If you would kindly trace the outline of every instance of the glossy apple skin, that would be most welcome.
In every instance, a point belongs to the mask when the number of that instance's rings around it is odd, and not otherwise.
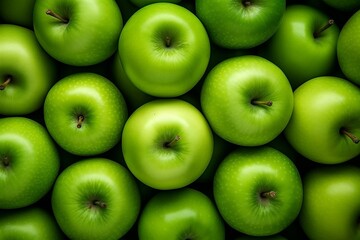
[[[47,129],[56,142],[65,150],[75,155],[88,156],[104,153],[116,145],[120,140],[123,127],[128,116],[127,107],[122,94],[114,84],[106,78],[94,73],[76,73],[68,76],[58,81],[50,90],[45,100],[44,107],[44,118]],[[85,116],[81,128],[77,128],[79,115]]]
[[[286,1],[282,0],[266,1],[249,1],[253,4],[247,8],[241,1],[225,0],[196,0],[195,3],[197,16],[202,21],[206,28],[212,41],[219,46],[232,49],[243,49],[255,47],[263,43],[271,37],[275,32],[279,25],[286,7]]]
[[[341,30],[338,41],[337,47],[337,51],[338,61],[341,69],[345,76],[350,80],[359,86],[360,86],[360,72],[359,68],[360,56],[360,44],[358,40],[360,36],[360,31],[359,27],[360,21],[360,9],[350,17]]]
[[[360,91],[358,87],[349,81],[344,79],[330,76],[325,76],[312,79],[308,81],[295,90],[294,95],[294,110],[288,125],[284,131],[286,138],[296,151],[308,159],[319,163],[328,164],[335,164],[347,161],[355,157],[360,154],[360,144],[356,144],[348,137],[340,132],[342,128],[358,137],[360,136],[360,99]]]
[[[223,218],[231,227],[240,232],[254,236],[267,236],[279,233],[292,223],[296,219],[301,209],[303,193],[301,177],[295,165],[288,157],[277,150],[269,147],[258,147],[250,148],[244,147],[233,151],[222,161],[215,174],[213,188],[215,201],[218,209]],[[276,191],[276,196],[272,199],[262,200],[260,193],[268,191]]]
[[[360,240],[360,230],[358,226],[359,222],[360,208],[360,204],[359,200],[360,194],[360,168],[350,165],[339,165],[337,166],[324,166],[312,169],[304,178],[304,197],[303,206],[299,216],[301,226],[309,238],[313,240],[322,240],[331,239],[338,240],[347,239]]]
[[[162,2],[175,3],[179,3],[183,0],[131,0],[129,1],[138,7],[143,7],[150,4],[155,3]]]
[[[108,1],[96,0],[92,1],[82,0],[72,0],[68,1],[56,0],[44,0],[35,2],[33,19],[34,31],[41,46],[55,59],[63,63],[76,66],[84,66],[93,65],[101,62],[108,58],[116,51],[118,39],[123,26],[123,22],[120,9],[115,1]],[[57,19],[45,13],[48,9],[70,21],[68,23],[64,23]]]
[[[139,240],[152,240],[165,239],[169,240],[186,239],[208,239],[225,240],[225,230],[223,221],[214,204],[206,194],[191,188],[183,188],[181,189],[160,192],[147,202],[139,218],[138,229]]]
[[[158,97],[177,97],[187,92],[191,89],[199,82],[207,67],[210,57],[210,42],[206,30],[198,18],[191,12],[185,8],[175,4],[169,3],[155,3],[142,8],[132,15],[125,25],[120,37],[118,47],[121,61],[126,74],[136,87],[148,94]],[[167,47],[166,41],[169,38],[171,42]]]
[[[89,158],[77,162],[62,171],[55,183],[51,198],[52,208],[56,219],[60,227],[67,236],[71,239],[105,239],[103,240],[119,239],[128,232],[130,228],[134,225],[140,210],[140,194],[135,179],[126,168],[118,163],[108,159],[100,158]],[[105,208],[97,206],[90,206],[94,200],[98,200],[106,204]]]
[[[9,24],[0,24],[0,84],[4,83],[9,75],[13,80],[6,86],[4,90],[0,90],[0,101],[1,103],[0,114],[7,115],[23,115],[31,113],[42,107],[45,97],[47,93],[56,80],[56,68],[54,62],[39,45],[33,31],[20,26]]]
[[[197,179],[205,170],[208,165],[212,155],[213,149],[213,139],[212,132],[206,120],[200,111],[191,104],[179,99],[158,99],[147,103],[136,110],[129,118],[124,127],[122,138],[122,150],[125,161],[129,169],[140,181],[149,186],[157,189],[166,190],[184,187]],[[171,147],[165,147],[164,144],[171,142],[177,136],[181,138]]]
[[[0,210],[0,235],[1,239],[20,239],[24,240],[39,239],[47,239],[60,240],[64,239],[64,236],[53,216],[50,212],[44,209],[37,207],[27,207],[29,208],[24,208],[8,210]]]
[[[286,126],[291,116],[293,108],[293,93],[290,84],[283,72],[275,65],[262,57],[250,55],[230,58],[221,62],[212,69],[206,77],[201,90],[201,102],[202,110],[214,132],[226,140],[234,144],[245,146],[255,146],[262,145],[269,142],[281,133]],[[272,101],[272,106],[258,105],[252,104],[252,100]]]
[[[323,12],[310,6],[302,5],[293,5],[288,7],[284,14],[283,18],[278,30],[269,41],[266,47],[266,58],[273,62],[282,69],[288,78],[294,90],[304,82],[312,78],[325,75],[330,74],[336,63],[336,48],[339,31],[336,23],[322,33],[318,38],[314,38],[313,33],[327,23],[330,18]]]
[[[56,146],[49,135],[47,131],[42,125],[35,121],[24,117],[8,117],[0,119],[0,189],[2,189],[0,196],[0,209],[11,209],[25,207],[30,205],[41,199],[51,188],[59,172],[60,162]],[[4,161],[6,157],[8,160],[8,164]]]

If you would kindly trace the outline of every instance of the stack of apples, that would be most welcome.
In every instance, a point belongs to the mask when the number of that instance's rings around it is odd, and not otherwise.
[[[0,239],[96,239],[184,240],[263,239],[360,240],[360,1],[355,0],[41,0],[0,0]]]

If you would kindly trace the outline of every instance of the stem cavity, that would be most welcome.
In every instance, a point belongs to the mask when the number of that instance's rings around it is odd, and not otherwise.
[[[171,37],[167,36],[165,38],[165,45],[167,48],[171,47],[172,41]]]
[[[313,33],[314,38],[316,38],[320,37],[321,33],[325,31],[327,29],[333,25],[334,25],[335,21],[333,19],[329,19],[327,23],[319,28],[318,30]]]
[[[267,192],[262,192],[260,193],[260,197],[263,199],[274,199],[276,196],[276,192],[274,191],[265,191]]]
[[[344,128],[343,127],[340,131],[340,133],[348,137],[356,144],[358,144],[360,141],[360,139],[356,136]]]
[[[251,104],[256,105],[268,106],[272,106],[273,102],[272,104],[272,101],[267,101],[257,100],[253,100],[252,99]]]
[[[4,82],[0,84],[0,90],[5,90],[5,88],[9,85],[12,80],[12,77],[11,76],[7,76]]]
[[[180,139],[180,136],[176,135],[171,141],[167,142],[165,142],[163,146],[166,148],[170,148],[174,146]]]
[[[85,117],[83,115],[79,115],[77,119],[77,128],[81,128],[83,123],[84,123]]]
[[[67,22],[68,24],[69,20],[56,13],[49,9],[46,11],[46,14],[53,17],[57,19],[61,22],[66,24]]]

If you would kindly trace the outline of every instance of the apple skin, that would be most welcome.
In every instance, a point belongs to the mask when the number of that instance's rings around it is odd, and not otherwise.
[[[335,0],[322,0],[324,3],[333,8],[340,11],[349,12],[353,12],[357,11],[360,7],[360,1],[356,0],[345,0],[341,1]]]
[[[0,3],[0,14],[1,18],[3,18],[6,23],[18,25],[31,29],[32,29],[33,25],[33,8],[36,0],[1,0]]]
[[[176,4],[181,2],[183,0],[129,0],[130,2],[140,8],[150,4],[161,2],[165,2],[172,3]]]
[[[126,103],[121,93],[115,85],[108,79],[100,75],[92,73],[76,73],[68,76],[58,81],[50,90],[45,100],[44,107],[44,118],[47,129],[56,142],[65,150],[75,155],[86,156],[94,155],[103,153],[109,150],[113,147],[120,141],[122,130],[128,115]],[[84,121],[78,126],[81,115]]]
[[[4,210],[0,211],[0,239],[20,239],[24,240],[37,239],[42,239],[63,240],[64,236],[53,216],[50,212],[42,208],[38,207],[29,207],[25,208],[16,209],[8,210]]]
[[[224,48],[237,49],[244,49],[256,47],[269,39],[276,31],[280,23],[286,7],[286,0],[263,1],[249,0],[250,6],[246,6],[245,1],[221,0],[195,0],[196,14],[198,18],[202,21],[206,28],[212,41],[217,45]]]
[[[166,190],[174,189],[184,187],[195,181],[204,172],[210,161],[213,150],[213,139],[212,132],[205,118],[199,110],[191,104],[179,99],[157,99],[149,102],[143,105],[130,115],[123,130],[122,141],[122,150],[125,161],[129,169],[135,177],[145,184],[155,189]],[[165,146],[165,145],[173,142],[173,145]]]
[[[353,165],[339,165],[335,166],[332,165],[328,166],[319,166],[310,170],[304,178],[304,197],[303,206],[299,216],[300,223],[304,231],[309,238],[313,240],[325,240],[329,239],[338,240],[349,239],[356,240],[360,239],[359,219],[360,213],[360,204],[359,200],[360,194],[360,168]]]
[[[359,86],[360,86],[360,72],[358,63],[360,62],[360,44],[358,40],[360,36],[360,31],[359,27],[360,21],[360,8],[350,17],[342,28],[338,39],[337,48],[337,52],[338,62],[341,69],[344,75],[350,80]]]
[[[291,116],[293,108],[293,92],[289,82],[283,72],[275,65],[269,61],[261,57],[253,55],[247,55],[243,56],[230,58],[221,62],[214,67],[206,77],[201,90],[201,102],[202,110],[214,132],[226,140],[234,144],[245,146],[257,146],[265,144],[277,137],[283,130],[286,126]],[[252,103],[254,100],[263,101],[272,101],[272,106],[261,105]]]
[[[197,190],[190,188],[182,188],[176,190],[162,191],[158,193],[147,202],[139,217],[138,230],[139,240],[152,240],[165,239],[169,240],[186,239],[208,239],[225,240],[225,229],[223,221],[214,204],[207,195]]]
[[[290,225],[297,217],[301,209],[303,193],[301,177],[295,165],[286,155],[275,149],[268,147],[260,146],[262,147],[243,147],[230,152],[228,156],[222,161],[217,170],[214,177],[213,192],[216,205],[220,213],[229,226],[242,233],[253,236],[267,236],[277,234]],[[265,197],[261,194],[268,192],[274,192],[276,197]]]
[[[119,239],[128,232],[135,223],[140,211],[140,193],[136,181],[127,169],[118,163],[108,159],[102,158],[91,158],[84,159],[71,165],[61,172],[54,185],[51,199],[52,207],[55,218],[63,232],[71,239],[94,239],[98,240],[102,239],[106,240]]]
[[[329,17],[319,9],[306,5],[297,4],[288,6],[278,30],[269,41],[265,47],[265,51],[264,56],[282,69],[285,74],[288,78],[294,90],[306,81],[315,77],[326,75],[330,74],[336,63],[336,51],[337,41],[339,34],[339,29],[336,23],[321,33],[318,37],[314,37],[314,33],[329,21]]]
[[[20,26],[9,24],[0,24],[0,84],[3,85],[10,76],[11,82],[2,90],[0,90],[0,101],[1,103],[0,114],[11,116],[16,115],[23,115],[31,113],[41,108],[47,93],[56,80],[56,67],[54,62],[41,47],[38,43],[33,31]]]
[[[68,1],[56,0],[43,0],[35,2],[33,17],[33,21],[34,31],[40,44],[52,57],[61,62],[69,65],[80,66],[85,66],[97,64],[107,59],[116,51],[118,39],[123,26],[123,22],[121,12],[116,2],[112,1],[95,0],[91,1],[83,0],[72,0]],[[64,22],[45,13],[49,10],[69,21]]]
[[[186,93],[190,90],[199,82],[207,67],[210,57],[210,42],[206,30],[198,18],[191,12],[185,8],[176,4],[163,2],[148,5],[140,9],[135,13],[131,17],[126,23],[120,37],[118,47],[121,61],[126,74],[136,87],[147,94],[158,97],[176,97]]]
[[[60,162],[56,146],[49,135],[47,131],[42,125],[35,121],[24,117],[6,117],[0,119],[0,189],[2,189],[0,197],[0,209],[14,209],[28,206],[40,200],[51,188],[58,174],[60,166]]]
[[[291,118],[284,132],[286,138],[295,150],[306,158],[315,162],[326,164],[338,164],[349,160],[360,154],[360,144],[355,143],[341,131],[346,130],[359,138],[360,134],[360,104],[360,89],[351,82],[341,78],[330,76],[325,76],[312,79],[306,82],[294,91],[294,110]]]

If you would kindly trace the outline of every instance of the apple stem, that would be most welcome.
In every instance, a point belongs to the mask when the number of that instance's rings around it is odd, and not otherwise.
[[[69,20],[64,18],[60,15],[56,13],[49,9],[46,11],[46,14],[55,18],[59,20],[64,23],[68,23],[69,21]]]
[[[242,0],[242,4],[246,7],[248,7],[252,5],[252,2],[249,0]]]
[[[79,115],[77,121],[77,128],[81,128],[83,123],[85,119],[83,115]]]
[[[166,47],[170,47],[171,45],[171,38],[168,36],[166,36],[165,39],[165,45]]]
[[[327,23],[319,28],[318,30],[314,32],[314,35],[313,33],[314,38],[318,38],[320,35],[320,34],[333,25],[334,25],[335,21],[333,19],[329,19]]]
[[[176,135],[170,142],[166,142],[164,145],[164,147],[169,148],[170,148],[176,144],[180,139],[180,136]]]
[[[348,137],[356,144],[358,144],[360,141],[360,139],[356,136],[353,134],[349,132],[345,129],[341,129],[341,130],[340,132]]]
[[[10,76],[8,76],[5,81],[5,83],[4,81],[1,85],[0,83],[0,90],[4,90],[12,80],[12,77]]]
[[[259,105],[272,106],[272,101],[267,101],[257,100],[253,100],[250,102],[254,105]]]
[[[101,208],[106,208],[106,203],[105,203],[102,201],[98,200],[94,200],[92,203],[94,204],[92,205],[99,206]]]
[[[273,199],[276,197],[276,192],[274,191],[269,191],[265,192],[261,192],[260,196],[262,197],[260,198]]]

